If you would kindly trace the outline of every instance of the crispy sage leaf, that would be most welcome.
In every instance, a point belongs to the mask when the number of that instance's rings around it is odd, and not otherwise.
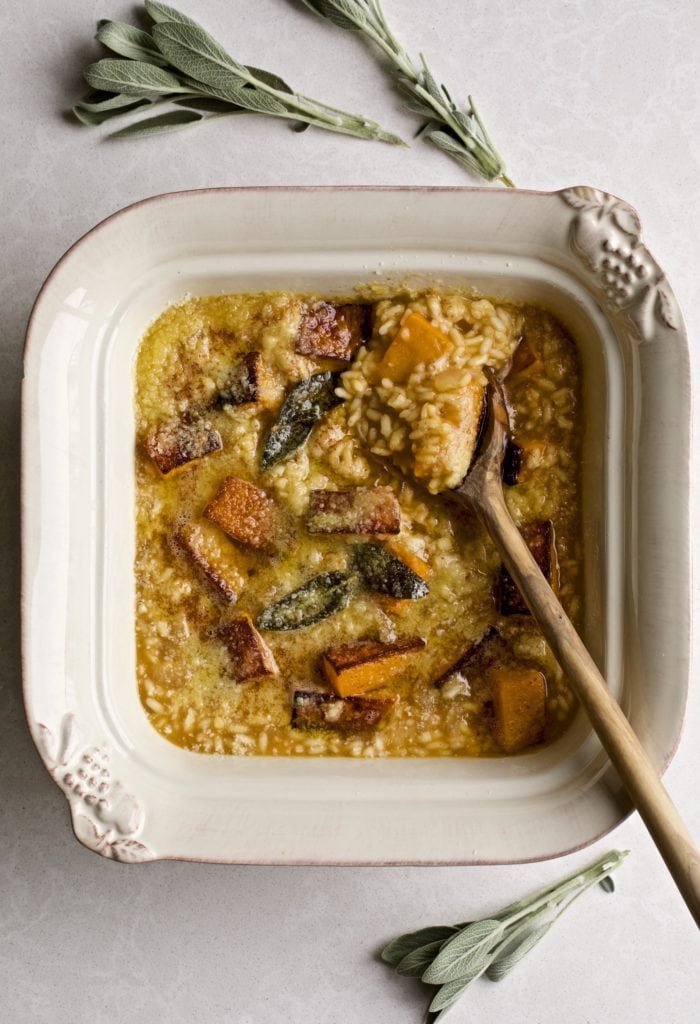
[[[264,609],[257,617],[256,624],[262,629],[277,631],[289,631],[308,626],[324,619],[346,607],[349,597],[352,577],[346,573],[335,571],[323,573],[313,578],[301,587]]]
[[[380,545],[372,543],[353,545],[354,562],[363,581],[369,588],[379,593],[391,596],[395,598],[415,600],[426,596],[429,591],[427,583],[402,560]]]
[[[326,412],[339,403],[340,399],[335,394],[338,375],[327,371],[312,376],[295,385],[285,398],[277,422],[269,433],[264,446],[261,462],[263,469],[267,469],[293,453],[305,442],[314,426]]]

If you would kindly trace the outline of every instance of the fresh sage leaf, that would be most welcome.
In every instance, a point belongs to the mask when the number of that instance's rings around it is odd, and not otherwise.
[[[110,138],[117,139],[143,137],[175,131],[201,121],[205,118],[204,114],[196,111],[180,110],[165,113],[133,123],[110,134]]]
[[[293,94],[293,89],[280,77],[267,70],[248,65],[246,69],[255,79],[263,83],[280,92],[285,92],[289,94]]]
[[[154,23],[169,22],[180,24],[188,25],[196,28],[200,27],[197,22],[170,6],[153,0],[145,0],[145,11]]]
[[[358,11],[358,5],[345,3],[341,0],[334,2],[330,0],[300,0],[310,9],[320,16],[325,18],[340,28],[356,31],[360,29],[360,25],[364,25],[365,21],[360,10],[360,23],[353,19],[353,16],[357,17]]]
[[[177,104],[180,99],[224,102],[235,112],[245,111],[291,120],[295,131],[304,132],[310,125],[331,132],[403,145],[403,141],[366,117],[343,111],[295,92],[289,84],[273,72],[238,62],[198,23],[176,9],[153,0],[146,0],[145,7],[153,25],[151,34],[124,23],[105,20],[98,23],[98,38],[123,59],[105,58],[84,70],[85,81],[99,90],[144,99],[159,97]],[[93,101],[89,98],[83,103],[76,104],[73,113],[83,124],[97,124],[107,119],[107,111],[91,111],[87,104]],[[186,122],[172,118],[152,125],[152,132],[135,126],[131,136],[183,127]],[[211,107],[212,117],[225,112]]]
[[[94,102],[82,101],[75,105],[72,109],[74,116],[85,125],[99,125],[112,118],[150,106],[151,100],[144,98],[136,98],[132,96],[123,96],[119,95],[107,100]]]
[[[200,82],[218,87],[233,79],[249,80],[249,74],[245,66],[237,63],[229,55],[206,31],[198,26],[165,22],[154,25],[153,36],[160,51],[174,67]]]
[[[345,608],[349,600],[352,577],[346,573],[335,571],[320,574],[293,592],[264,609],[257,617],[256,624],[262,629],[274,631],[289,631],[310,626]]]
[[[381,951],[381,957],[385,962],[395,966],[410,953],[428,943],[439,941],[443,942],[454,935],[457,930],[454,926],[431,926],[403,935],[389,942]]]
[[[482,975],[495,982],[504,978],[544,936],[552,925],[575,900],[596,884],[604,884],[613,870],[620,866],[628,852],[614,850],[605,854],[587,868],[570,874],[557,883],[549,884],[530,896],[509,905],[490,917],[463,925],[429,927],[400,937],[387,944],[382,951],[382,958],[401,974],[416,977],[420,965],[427,964],[421,976],[427,984],[439,986],[429,1006],[426,1024],[438,1024],[473,981]]]
[[[162,67],[166,62],[156,48],[153,38],[146,32],[140,29],[122,22],[102,21],[96,35],[97,40],[109,49],[121,56],[136,60],[142,60]]]
[[[438,132],[425,132],[424,136],[468,170],[488,180],[498,179],[510,188],[513,184],[506,174],[504,161],[495,148],[469,96],[469,107],[463,110],[453,101],[445,86],[439,85],[421,53],[419,66],[411,58],[393,33],[382,10],[380,0],[300,0],[306,7],[341,28],[354,31],[361,30],[388,58],[401,92],[409,95],[408,108],[424,119],[434,121]]]
[[[354,563],[365,585],[376,592],[400,599],[416,600],[426,596],[429,591],[428,585],[418,574],[399,558],[379,544],[373,543],[355,544],[353,548]]]
[[[496,958],[487,969],[486,977],[495,982],[503,979],[520,961],[544,936],[549,930],[553,922],[549,921],[527,933],[523,939],[513,948],[503,955]]]
[[[429,1012],[444,1011],[451,1007],[461,996],[466,989],[479,975],[482,971],[478,971],[462,978],[443,984],[433,998],[429,1006]]]
[[[399,975],[420,978],[432,962],[434,958],[440,950],[445,940],[436,940],[411,951],[396,966],[396,971]]]
[[[186,92],[174,74],[166,70],[141,61],[123,59],[105,58],[88,66],[83,73],[86,81],[92,88],[105,91],[140,97],[168,93]]]
[[[279,414],[277,422],[268,434],[263,450],[261,462],[263,469],[268,469],[297,450],[307,439],[312,429],[322,416],[340,401],[335,394],[339,374],[324,372],[312,376],[294,386],[286,397]]]
[[[243,108],[238,108],[227,102],[216,98],[204,96],[200,98],[185,98],[172,100],[176,106],[207,113],[227,115],[251,113]]]
[[[432,964],[428,967],[423,976],[424,981],[431,984],[443,984],[454,981],[486,966],[489,961],[489,950],[503,935],[506,925],[501,921],[487,918],[469,925],[448,942],[438,954]]]
[[[288,114],[286,106],[274,97],[257,89],[231,83],[215,89],[216,94],[224,100],[253,112],[278,116]]]

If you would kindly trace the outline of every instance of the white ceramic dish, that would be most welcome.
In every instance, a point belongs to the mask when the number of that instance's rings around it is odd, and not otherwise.
[[[504,760],[418,759],[393,760],[232,758],[196,755],[173,746],[151,728],[136,689],[133,617],[133,360],[143,330],[164,307],[190,293],[282,288],[340,293],[361,282],[412,277],[471,284],[487,294],[544,301],[570,326],[580,341],[585,377],[587,427],[584,445],[587,619],[585,637],[659,771],[675,751],[684,712],[689,666],[688,460],[690,417],[688,346],[679,311],[663,274],[641,240],[638,216],[626,203],[590,188],[574,188],[553,194],[471,189],[238,189],[180,193],[150,199],[118,212],[88,233],[60,260],[41,290],[28,327],[23,398],[23,615],[26,707],[30,727],[48,770],[68,798],[76,836],[91,849],[124,862],[166,858],[265,863],[489,863],[547,858],[583,846],[619,823],[628,810],[619,782],[582,715],[560,741],[537,753]]]

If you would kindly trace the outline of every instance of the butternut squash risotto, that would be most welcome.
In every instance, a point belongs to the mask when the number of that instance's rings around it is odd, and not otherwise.
[[[146,332],[136,366],[137,480],[136,615],[137,669],[141,700],[154,727],[172,742],[196,752],[239,755],[500,756],[530,750],[557,737],[573,714],[573,694],[489,539],[475,519],[451,505],[447,492],[462,481],[474,456],[485,405],[485,365],[503,369],[514,416],[503,472],[507,502],[538,562],[575,623],[581,615],[579,441],[581,433],[581,380],[575,342],[544,309],[495,303],[465,290],[383,293],[368,289],[343,301],[286,293],[197,297],[166,310]]]

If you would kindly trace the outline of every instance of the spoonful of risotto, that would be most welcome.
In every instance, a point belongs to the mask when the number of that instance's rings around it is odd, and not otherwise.
[[[503,493],[503,465],[510,434],[510,418],[503,371],[498,375],[488,367],[483,370],[488,381],[485,418],[478,449],[467,476],[450,494],[474,512],[487,531],[504,561],[512,593],[504,593],[501,579],[501,600],[522,600],[537,622],[554,655],[567,676],[627,791],[655,842],[696,922],[700,926],[700,853],[635,733],[549,584],[554,583],[551,560],[543,559],[542,545],[528,544],[510,515]]]

